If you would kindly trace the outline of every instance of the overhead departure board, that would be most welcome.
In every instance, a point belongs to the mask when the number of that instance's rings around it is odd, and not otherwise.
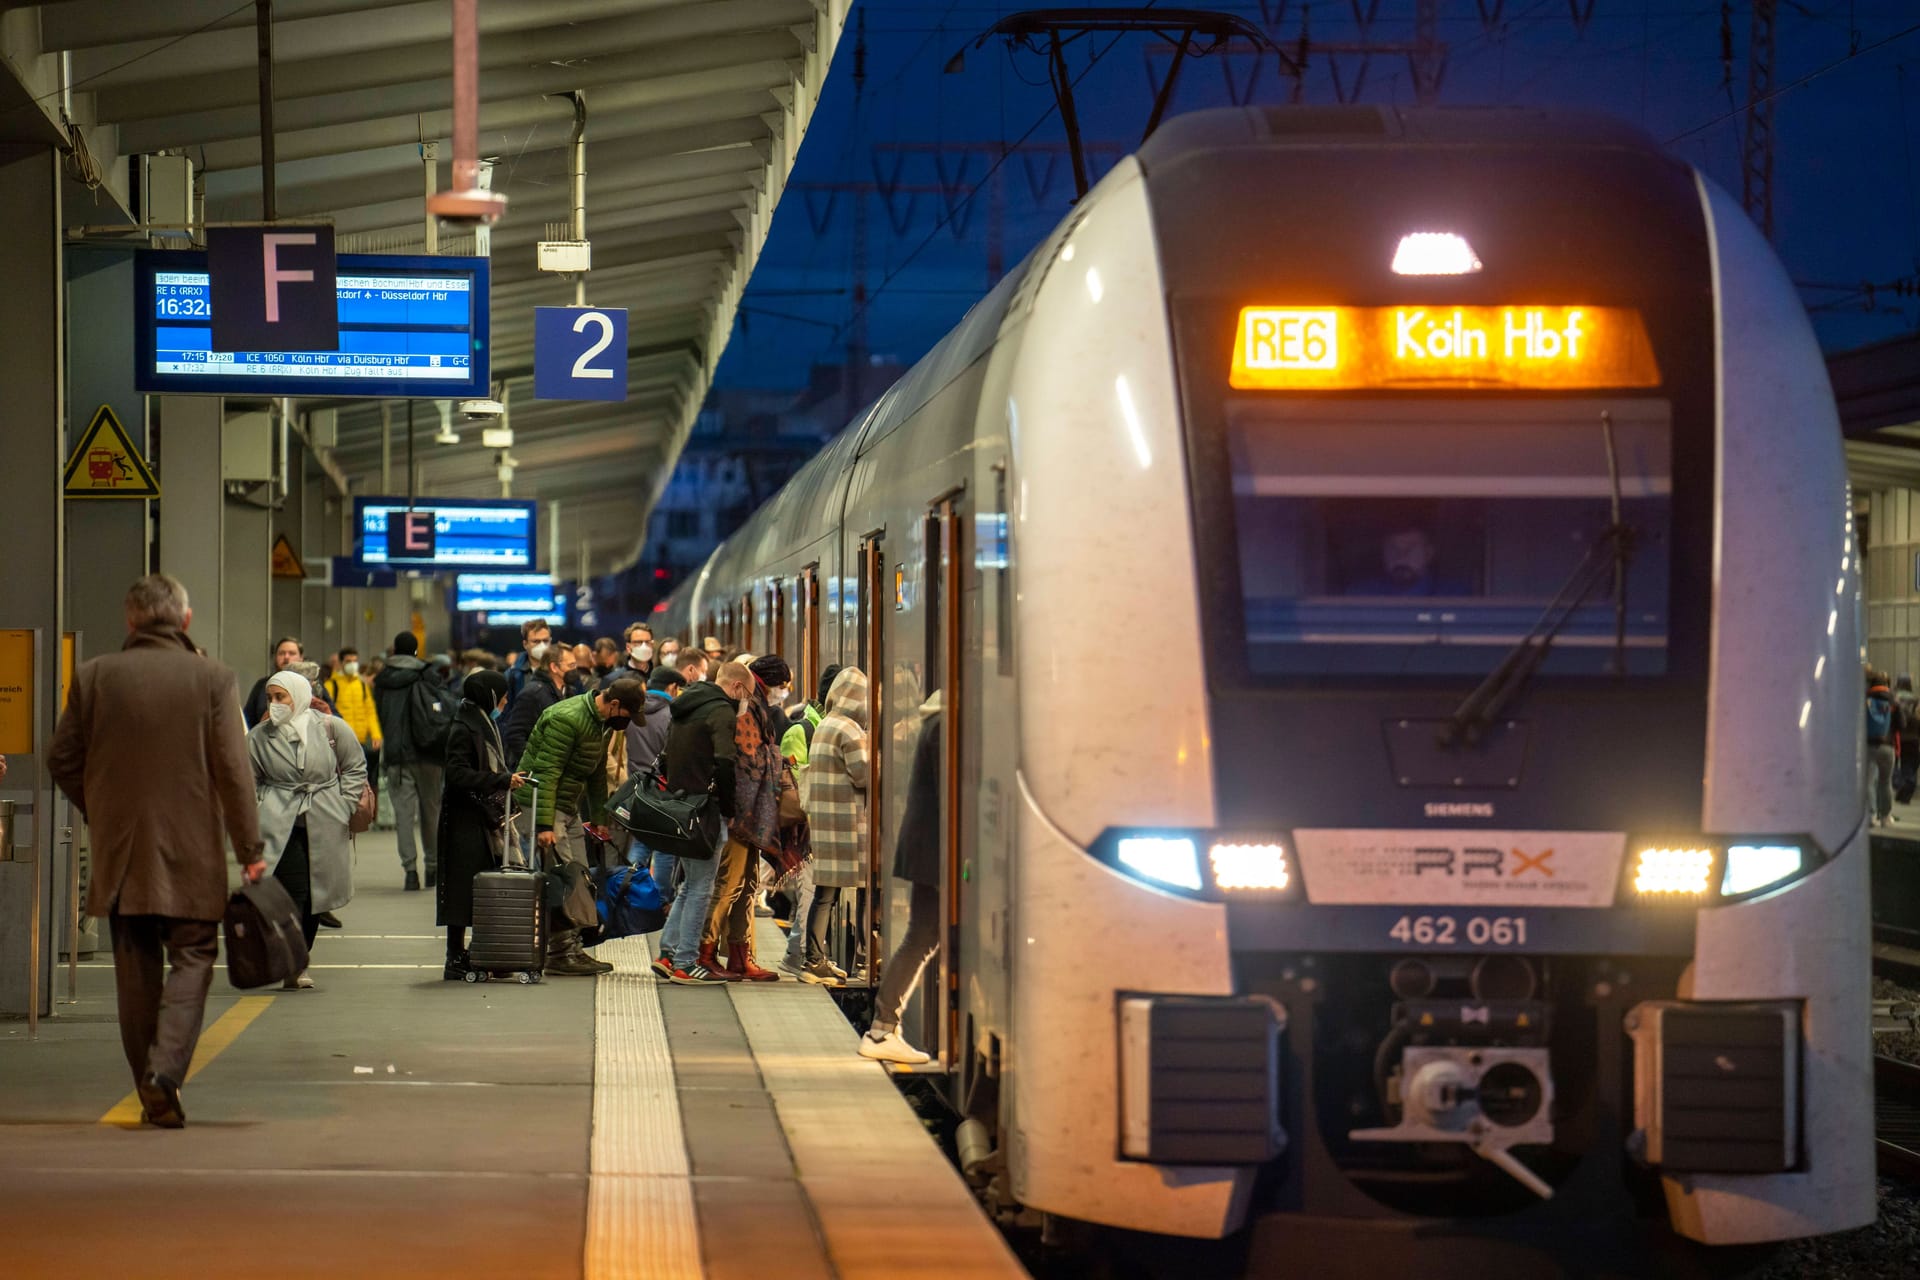
[[[489,261],[484,258],[340,255],[337,260],[338,351],[226,352],[212,350],[211,291],[205,253],[151,250],[136,256],[136,386],[143,392],[243,396],[469,399],[489,396]]]
[[[355,496],[353,510],[362,564],[412,569],[531,569],[535,562],[536,504],[530,500],[486,500],[422,498],[411,504],[414,511],[431,512],[434,532],[430,551],[417,557],[394,554],[388,536],[389,523],[410,510],[406,498]]]

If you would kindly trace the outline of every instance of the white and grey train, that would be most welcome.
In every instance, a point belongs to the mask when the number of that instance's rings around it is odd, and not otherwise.
[[[808,686],[832,659],[869,671],[876,752],[870,926],[882,958],[904,915],[892,850],[923,706],[941,696],[946,944],[909,1021],[966,1124],[966,1161],[1004,1204],[1152,1237],[1208,1238],[1322,1275],[1336,1258],[1410,1256],[1442,1237],[1491,1254],[1549,1241],[1600,1266],[1633,1220],[1677,1250],[1849,1229],[1874,1217],[1858,581],[1840,434],[1823,360],[1788,277],[1734,200],[1637,131],[1595,117],[1513,110],[1242,108],[1175,118],[1106,176],[1044,242],[733,537],[661,612],[668,628],[791,657]]]

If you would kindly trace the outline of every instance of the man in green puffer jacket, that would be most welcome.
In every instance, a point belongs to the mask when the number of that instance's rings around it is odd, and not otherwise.
[[[609,742],[640,714],[645,698],[645,686],[637,679],[622,679],[599,691],[564,699],[542,713],[529,736],[518,766],[530,781],[513,795],[516,806],[523,810],[532,807],[535,841],[547,863],[565,861],[587,866],[584,821],[597,815],[607,796],[606,758]],[[550,928],[546,972],[567,976],[589,976],[611,971],[614,966],[593,959],[582,950],[577,927]]]

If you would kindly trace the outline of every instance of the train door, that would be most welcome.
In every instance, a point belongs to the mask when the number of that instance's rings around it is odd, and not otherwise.
[[[886,754],[882,728],[886,723],[886,621],[896,595],[889,584],[882,528],[861,537],[856,595],[855,664],[868,675],[868,817],[866,866],[860,887],[850,894],[842,893],[836,916],[845,921],[845,928],[836,920],[834,942],[841,950],[834,960],[854,976],[851,987],[865,974],[865,986],[876,986],[886,952],[885,907],[890,865],[883,860],[885,813]]]
[[[784,579],[776,578],[771,586],[771,618],[769,630],[770,643],[767,652],[787,658],[787,618],[786,613],[788,598]]]
[[[925,638],[925,700],[922,704],[921,733],[939,733],[937,748],[915,741],[910,789],[934,788],[938,848],[921,865],[938,870],[938,954],[923,974],[919,995],[918,1035],[909,1038],[934,1053],[942,1067],[952,1071],[966,1045],[960,1033],[960,929],[962,898],[962,808],[959,804],[965,710],[961,680],[963,667],[964,491],[955,489],[934,502],[925,519],[921,584]],[[920,776],[926,767],[933,770],[931,777]]]
[[[818,683],[820,676],[820,634],[818,562],[804,567],[799,583],[800,597],[799,601],[801,630],[799,659],[800,681],[798,693],[801,698],[813,698],[819,694]]]

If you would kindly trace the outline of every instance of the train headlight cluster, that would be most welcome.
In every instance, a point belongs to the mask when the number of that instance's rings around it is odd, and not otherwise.
[[[1629,862],[1627,877],[1633,893],[1647,904],[1728,902],[1751,897],[1787,884],[1820,864],[1822,859],[1815,846],[1803,840],[1757,837],[1651,840],[1638,845]]]
[[[1286,846],[1277,842],[1255,843],[1217,840],[1209,849],[1209,861],[1215,885],[1222,890],[1285,891],[1291,882]]]

